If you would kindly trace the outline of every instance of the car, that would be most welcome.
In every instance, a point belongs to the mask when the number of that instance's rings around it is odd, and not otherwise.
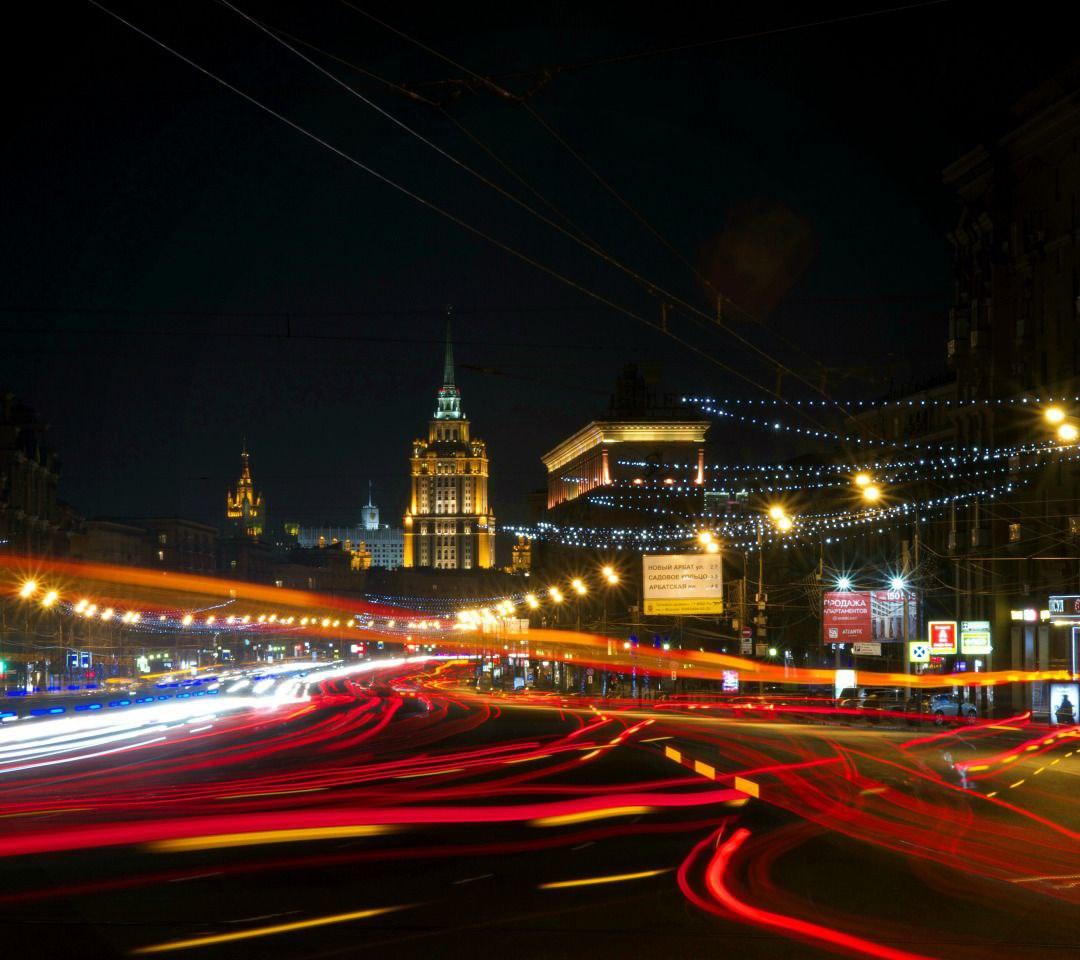
[[[926,691],[915,696],[909,701],[908,712],[933,717],[935,723],[939,725],[944,724],[946,718],[958,718],[966,720],[977,719],[978,711],[975,704],[961,700],[951,692],[940,692]]]
[[[865,711],[867,721],[876,722],[881,719],[881,714],[886,713],[903,714],[906,710],[908,701],[902,688],[884,687],[868,687],[866,688],[849,688],[842,690],[837,702],[837,708],[844,711]]]

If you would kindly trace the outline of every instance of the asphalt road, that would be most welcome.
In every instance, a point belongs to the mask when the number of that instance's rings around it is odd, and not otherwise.
[[[214,957],[458,957],[480,952],[532,957],[1076,957],[1080,951],[1080,737],[1022,722],[945,729],[752,716],[711,701],[640,706],[538,697],[479,696],[445,663],[322,680],[303,695],[251,702],[229,695],[167,715],[127,713],[123,728],[102,729],[103,717],[66,731],[41,717],[0,739],[0,911],[7,947],[19,956],[86,958],[162,954]]]

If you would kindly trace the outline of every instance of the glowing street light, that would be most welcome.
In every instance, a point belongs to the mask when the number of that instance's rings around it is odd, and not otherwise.
[[[534,610],[538,608],[540,604],[537,598],[533,593],[528,593],[525,598],[527,604],[529,608]]]
[[[1047,422],[1054,425],[1061,424],[1065,419],[1065,412],[1059,407],[1053,406],[1047,408],[1044,412],[1044,416]]]
[[[715,541],[711,541],[706,545],[705,549],[707,553],[714,554],[720,552],[720,545]]]
[[[713,542],[713,535],[710,531],[704,530],[698,534],[697,539],[704,547]]]
[[[903,576],[894,576],[890,578],[890,589],[894,591],[904,591],[907,585]]]
[[[872,481],[870,474],[864,472],[860,472],[854,476],[853,481],[856,486],[862,488],[869,486]]]
[[[847,591],[851,589],[852,585],[851,579],[846,576],[841,576],[837,578],[835,586],[840,591]]]
[[[785,511],[780,505],[774,505],[768,509],[768,516],[775,521],[779,521],[785,517]]]
[[[55,604],[59,596],[57,590],[50,590],[42,597],[41,602],[42,607],[48,608]]]
[[[789,531],[793,528],[794,524],[791,518],[785,515],[783,515],[776,519],[776,524],[777,528],[780,532],[785,533]]]
[[[586,595],[588,591],[586,586],[580,578],[575,578],[571,584],[576,593],[580,596]]]
[[[553,586],[554,587],[549,588],[549,595],[552,601],[557,604],[562,603],[564,599],[564,596],[558,588]]]
[[[31,579],[23,582],[19,591],[19,596],[24,599],[31,597],[37,590],[38,586],[37,582]]]
[[[862,495],[865,500],[872,503],[878,501],[881,496],[881,491],[878,486],[871,484],[863,487],[862,490]]]
[[[1080,435],[1080,430],[1076,425],[1066,422],[1061,424],[1058,428],[1057,434],[1059,439],[1067,443],[1071,443],[1077,440]]]

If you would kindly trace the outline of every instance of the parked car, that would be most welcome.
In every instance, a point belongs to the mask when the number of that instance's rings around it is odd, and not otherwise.
[[[836,706],[841,710],[852,710],[865,711],[867,721],[874,722],[880,720],[883,713],[892,713],[901,714],[907,711],[906,693],[900,688],[882,687],[868,687],[866,688],[850,688],[842,690]]]
[[[947,718],[958,718],[969,720],[977,718],[978,712],[975,704],[960,700],[956,695],[950,692],[939,692],[927,691],[916,695],[909,701],[908,712],[934,718],[934,722],[939,725],[943,724]]]

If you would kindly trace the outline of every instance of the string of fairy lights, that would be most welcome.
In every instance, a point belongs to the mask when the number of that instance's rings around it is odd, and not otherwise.
[[[877,410],[922,408],[929,407],[957,408],[1028,407],[1033,408],[1048,405],[1080,403],[1080,396],[1021,396],[1009,398],[907,398],[892,400],[833,400],[766,398],[744,399],[740,398],[682,397],[682,403],[704,403],[763,408],[768,407],[818,408],[827,410],[841,408],[866,412]]]
[[[749,400],[682,397],[684,403],[693,404],[715,417],[733,417],[747,424],[810,438],[878,446],[880,455],[860,463],[762,464],[713,464],[706,468],[710,484],[702,484],[699,465],[627,459],[615,460],[617,467],[643,470],[648,476],[613,480],[595,491],[584,492],[583,499],[589,506],[641,516],[646,522],[588,526],[546,522],[512,528],[516,534],[571,547],[669,552],[685,549],[703,529],[723,539],[726,547],[747,550],[814,540],[829,543],[874,531],[885,534],[911,518],[931,517],[947,509],[966,510],[981,501],[994,501],[1030,483],[1032,471],[1079,461],[1080,421],[1055,405],[1080,399],[1035,396],[988,400],[910,399],[882,402],[855,401],[840,405],[862,412],[924,407],[1025,409],[1058,429],[1056,438],[993,448],[871,439],[822,429],[808,429],[761,416],[767,409],[836,407],[828,401]],[[858,507],[811,512],[790,518],[774,499],[772,509],[784,515],[785,527],[766,523],[755,510],[750,516],[749,497],[764,499],[849,490],[860,479],[869,486]],[[937,486],[957,482],[967,488],[931,497],[908,497],[892,506],[878,502],[881,484],[891,489],[930,482]]]
[[[806,439],[825,440],[881,449],[936,451],[940,452],[968,450],[973,453],[984,452],[978,445],[967,446],[955,444],[880,439],[820,428],[816,429],[794,425],[775,418],[739,413],[710,401],[696,398],[682,398],[687,402],[695,404],[705,413],[718,418],[728,418],[757,427],[775,434],[794,434]],[[1027,450],[1034,451],[1050,449],[1056,445],[1053,440],[1042,443],[1026,444],[1010,448],[1002,448],[993,452],[999,455]]]

